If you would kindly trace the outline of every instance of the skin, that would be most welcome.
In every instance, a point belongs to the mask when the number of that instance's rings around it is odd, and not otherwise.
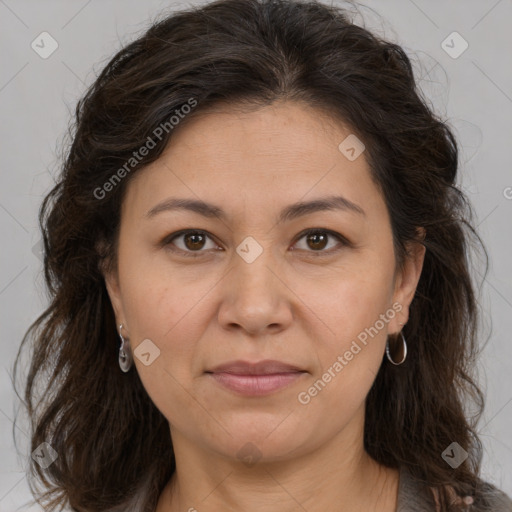
[[[387,336],[399,332],[406,321],[424,261],[424,248],[416,243],[402,270],[396,268],[390,220],[383,198],[371,178],[365,154],[350,162],[337,147],[351,132],[345,126],[302,104],[283,102],[248,113],[240,113],[227,106],[190,120],[177,131],[162,156],[131,179],[122,205],[118,265],[105,279],[118,324],[124,323],[123,335],[130,339],[132,350],[148,338],[161,352],[147,367],[136,356],[133,361],[150,398],[168,420],[178,469],[161,494],[156,512],[237,510],[256,511],[395,511],[399,472],[379,465],[363,449],[365,399],[381,364],[391,364],[383,359]],[[274,359],[297,365],[308,372],[292,385],[263,397],[243,397],[223,388],[203,372],[233,359],[251,360]],[[298,394],[309,389],[365,329],[372,325],[397,302],[402,308],[306,406],[297,401]],[[279,224],[275,222],[281,209],[293,203],[331,196],[334,191],[360,206],[366,215],[344,210],[319,211]],[[227,219],[207,218],[190,211],[163,211],[147,219],[146,212],[168,197],[202,199],[226,210]],[[264,251],[249,264],[235,250],[248,235],[254,238]],[[346,245],[331,236],[323,245],[299,234],[309,227],[337,232],[351,243]],[[212,235],[197,242],[181,235],[170,242],[170,235],[182,229],[200,229]],[[248,465],[236,455],[249,442],[256,462]],[[201,254],[195,258],[182,255],[187,251]]]

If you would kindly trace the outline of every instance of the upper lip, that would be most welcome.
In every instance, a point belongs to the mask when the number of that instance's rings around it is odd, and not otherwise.
[[[256,362],[252,362],[239,360],[224,363],[206,371],[206,373],[227,373],[243,375],[263,375],[298,372],[303,372],[306,371],[294,365],[274,360],[263,360]]]

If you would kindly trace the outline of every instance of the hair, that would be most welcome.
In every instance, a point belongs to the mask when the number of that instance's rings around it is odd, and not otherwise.
[[[279,0],[223,0],[173,13],[153,22],[144,34],[125,46],[111,59],[78,102],[59,179],[43,201],[38,215],[44,242],[44,275],[51,303],[26,331],[14,367],[15,374],[24,343],[34,340],[29,369],[24,386],[24,404],[30,418],[32,451],[47,441],[59,456],[46,470],[30,458],[30,488],[35,497],[33,481],[44,485],[45,492],[35,498],[50,511],[68,504],[75,511],[128,510],[153,511],[163,488],[176,469],[168,422],[151,400],[135,370],[124,375],[118,368],[119,341],[114,313],[105,285],[104,270],[116,268],[120,210],[126,186],[137,173],[159,157],[174,133],[191,119],[221,104],[256,109],[281,101],[297,101],[346,125],[366,144],[365,159],[389,210],[397,268],[403,264],[412,242],[426,247],[424,266],[403,332],[410,348],[406,362],[398,367],[383,363],[366,398],[364,449],[380,464],[393,468],[406,467],[415,478],[439,492],[441,511],[459,510],[449,499],[448,485],[460,495],[479,495],[482,447],[475,429],[485,402],[473,372],[478,352],[480,316],[471,270],[470,248],[482,247],[488,268],[488,255],[473,225],[471,205],[457,186],[458,144],[448,124],[435,114],[415,82],[411,61],[402,48],[351,22],[348,10],[311,1]],[[440,455],[454,440],[468,452],[468,458],[457,468],[450,467]],[[195,102],[196,108],[173,129],[168,120]],[[133,164],[134,153],[151,140],[155,146]],[[425,238],[418,237],[418,227],[424,227]],[[37,398],[38,382],[43,385]]]

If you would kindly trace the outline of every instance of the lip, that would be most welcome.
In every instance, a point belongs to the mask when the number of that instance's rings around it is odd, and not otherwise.
[[[262,360],[257,362],[253,362],[240,360],[235,360],[217,366],[206,372],[209,373],[228,373],[240,375],[266,375],[286,373],[297,372],[301,372],[306,371],[294,365],[275,360]]]
[[[219,365],[210,370],[206,371],[217,383],[226,388],[239,394],[250,396],[263,396],[284,388],[301,378],[307,372],[294,365],[274,360],[265,360],[257,362],[251,362],[238,360]]]

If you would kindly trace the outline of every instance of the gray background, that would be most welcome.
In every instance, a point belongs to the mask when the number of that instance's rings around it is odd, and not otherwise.
[[[12,433],[17,404],[11,383],[12,364],[21,339],[28,326],[44,308],[46,302],[38,250],[39,236],[36,217],[42,196],[49,190],[58,167],[57,153],[76,101],[113,53],[140,34],[164,7],[175,9],[204,2],[93,0],[0,0],[0,32],[2,65],[0,73],[1,145],[0,186],[0,344],[3,367],[0,374],[0,511],[41,510],[24,505],[31,499],[25,477],[27,456],[18,455],[13,447]],[[485,449],[483,477],[512,495],[512,271],[510,266],[512,247],[512,176],[510,152],[512,137],[512,72],[510,55],[512,48],[512,0],[455,0],[449,1],[403,0],[365,1],[360,11],[367,27],[402,45],[412,59],[423,90],[439,114],[447,117],[462,146],[460,182],[473,204],[479,229],[491,256],[491,269],[482,289],[481,299],[490,340],[484,351],[481,366],[481,382],[487,397],[486,410],[479,429]],[[41,58],[30,45],[45,30],[58,42],[58,49],[47,59]],[[455,59],[447,54],[441,43],[455,30],[469,43],[468,49]],[[25,417],[19,414],[17,432],[21,449],[28,450]],[[461,41],[447,39],[454,51],[461,49]]]

